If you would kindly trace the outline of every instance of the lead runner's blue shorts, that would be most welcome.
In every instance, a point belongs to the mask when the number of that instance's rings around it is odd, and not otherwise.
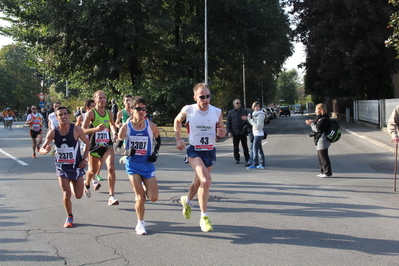
[[[126,171],[128,175],[139,174],[142,178],[147,179],[151,178],[156,176],[156,172],[155,168],[154,163],[150,162],[135,162],[129,159],[129,155],[126,159],[125,165]]]
[[[207,168],[212,166],[216,161],[216,148],[213,148],[213,150],[205,151],[197,151],[193,148],[195,147],[191,145],[187,148],[186,152],[185,163],[188,163],[188,158],[193,158],[197,157],[201,158],[204,164]]]

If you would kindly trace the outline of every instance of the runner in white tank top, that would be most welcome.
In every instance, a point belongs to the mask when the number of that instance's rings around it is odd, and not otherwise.
[[[185,144],[181,137],[182,122],[186,119],[190,146],[187,149],[186,156],[186,160],[195,172],[195,180],[191,183],[188,194],[189,195],[181,197],[181,203],[183,206],[183,215],[186,219],[190,219],[191,213],[192,201],[195,195],[198,194],[198,199],[201,211],[200,225],[203,232],[213,231],[213,228],[208,218],[207,209],[209,190],[211,183],[211,169],[216,160],[216,150],[214,147],[216,141],[216,137],[225,137],[226,133],[223,121],[222,113],[220,109],[210,105],[210,98],[211,96],[209,87],[204,83],[200,83],[194,86],[194,99],[197,104],[185,106],[177,116],[174,121],[174,128],[176,139],[176,145],[177,149],[182,150],[185,148]]]

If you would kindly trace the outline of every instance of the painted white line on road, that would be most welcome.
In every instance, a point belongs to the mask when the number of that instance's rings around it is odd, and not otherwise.
[[[12,159],[16,161],[22,165],[28,165],[28,164],[21,160],[20,160],[17,158],[6,152],[2,149],[0,147],[0,152]]]

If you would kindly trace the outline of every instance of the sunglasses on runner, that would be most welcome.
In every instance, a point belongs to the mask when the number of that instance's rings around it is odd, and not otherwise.
[[[204,100],[205,98],[209,98],[212,96],[209,94],[207,95],[203,95],[197,96],[201,99]]]
[[[148,109],[145,107],[134,107],[136,108],[132,108],[139,112],[140,111],[145,111]]]

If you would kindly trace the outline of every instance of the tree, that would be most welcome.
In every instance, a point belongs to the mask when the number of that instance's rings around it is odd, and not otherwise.
[[[396,64],[394,50],[384,47],[384,40],[393,32],[386,26],[390,16],[394,10],[393,6],[388,6],[385,1],[380,0],[368,1],[355,0],[335,1],[309,0],[289,0],[293,5],[293,11],[297,24],[295,31],[296,37],[304,43],[307,54],[305,66],[306,70],[305,83],[306,94],[311,94],[318,98],[346,96],[353,96],[359,99],[375,99],[392,97],[392,76],[396,71]]]
[[[39,103],[38,102],[37,94],[41,92],[40,80],[34,76],[35,71],[29,67],[34,63],[33,57],[23,46],[16,44],[4,46],[0,51],[0,85],[1,89],[0,98],[0,106],[4,107],[9,107],[14,110],[25,110],[26,106]]]
[[[298,72],[294,69],[293,69],[289,71],[282,71],[278,77],[277,82],[277,87],[278,91],[277,98],[276,100],[279,101],[283,100],[282,104],[286,105],[295,104],[299,98],[296,90],[298,86],[299,82],[298,81]]]
[[[82,1],[78,0],[62,1],[48,0],[29,2],[14,0],[3,0],[0,4],[0,10],[14,19],[13,26],[3,29],[3,33],[12,35],[14,39],[26,43],[44,60],[43,67],[55,80],[72,80],[71,88],[87,95],[100,88],[109,91],[112,97],[126,92],[149,95],[159,109],[170,117],[175,116],[177,104],[181,107],[191,99],[193,84],[204,81],[204,2],[200,0],[154,0],[149,5],[147,0],[131,0],[127,1],[115,0]],[[278,0],[223,0],[219,1],[208,1],[208,22],[209,76],[213,87],[212,92],[215,96],[221,94],[231,96],[241,92],[242,84],[242,57],[245,56],[246,72],[248,78],[254,86],[251,90],[261,90],[262,81],[278,74],[285,59],[292,54],[289,39],[290,30],[288,18]]]
[[[399,54],[399,12],[395,11],[391,16],[388,24],[388,28],[392,28],[393,30],[392,35],[385,41],[386,46],[391,47],[396,50],[397,54],[397,58]],[[388,3],[389,3],[396,7],[398,5],[399,1],[397,0],[389,0]]]

